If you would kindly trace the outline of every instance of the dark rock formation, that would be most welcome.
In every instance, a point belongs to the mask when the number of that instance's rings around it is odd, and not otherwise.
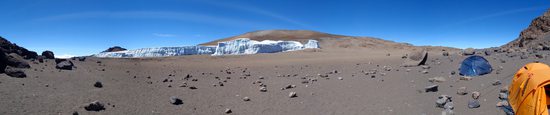
[[[47,59],[55,59],[54,53],[51,51],[45,50],[47,51],[42,52],[42,56],[43,56]]]
[[[11,53],[5,57],[7,57],[7,62],[6,62],[8,66],[10,66],[18,68],[30,68],[30,66],[26,60],[22,57],[15,53]]]
[[[9,67],[6,67],[4,71],[5,71],[5,74],[11,77],[20,78],[25,78],[26,76],[26,75],[23,70],[16,68],[8,66]]]
[[[428,53],[424,48],[423,50],[415,52],[414,52],[411,54],[409,56],[405,61],[402,66],[406,67],[410,67],[422,65],[425,65],[426,62],[428,57]]]
[[[55,59],[56,64],[56,68],[59,69],[68,70],[72,70],[72,69],[74,65],[72,62],[66,59]]]
[[[30,51],[13,43],[12,43],[6,39],[2,37],[0,37],[0,50],[8,54],[11,53],[15,53],[19,55],[25,59],[34,59],[39,55],[36,52]]]
[[[114,46],[109,48],[106,50],[101,52],[112,52],[123,51],[128,50],[119,46]]]
[[[105,110],[105,108],[103,104],[97,101],[95,101],[85,106],[84,109],[88,111],[98,111]]]

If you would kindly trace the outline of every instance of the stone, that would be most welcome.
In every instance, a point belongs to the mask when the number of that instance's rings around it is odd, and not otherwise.
[[[459,89],[458,87],[457,94],[460,95],[466,95],[468,93],[466,87],[460,87]]]
[[[546,57],[542,54],[535,54],[535,57],[540,58],[538,59],[544,58]]]
[[[250,101],[250,98],[248,97],[243,97],[243,101]]]
[[[263,92],[267,92],[267,88],[265,87],[260,87],[260,91]]]
[[[44,63],[44,61],[45,57],[43,56],[37,56],[37,61],[38,59],[39,63]]]
[[[485,50],[484,52],[486,56],[490,56],[493,52],[494,51],[489,50]]]
[[[428,70],[422,70],[421,73],[425,74],[429,73]]]
[[[103,86],[101,82],[97,81],[94,83],[94,87],[98,88],[102,88]]]
[[[259,79],[266,79],[262,76],[259,76]]]
[[[473,108],[479,108],[480,106],[480,104],[478,100],[476,99],[469,101],[468,104],[468,108],[472,109]]]
[[[72,70],[72,69],[74,65],[70,60],[62,59],[55,59],[56,64],[56,68],[58,69],[67,70]]]
[[[472,98],[474,99],[478,99],[480,95],[480,92],[475,91],[473,92],[472,93]]]
[[[445,104],[443,108],[446,109],[450,109],[450,110],[454,109],[454,105],[453,102],[449,102],[445,103]]]
[[[9,53],[11,54],[7,55],[7,63],[5,63],[9,66],[15,67],[18,68],[30,68],[30,66],[26,60],[22,57],[19,55],[15,53]]]
[[[226,108],[224,112],[224,113],[228,114],[232,113],[232,110],[228,108]]]
[[[343,78],[342,77],[338,77],[338,80],[343,80]]]
[[[508,91],[508,86],[504,86],[500,88],[500,92],[503,93],[508,93],[509,89]]]
[[[9,66],[7,66],[4,71],[5,74],[11,77],[20,78],[25,78],[27,76],[23,70]]]
[[[509,96],[505,93],[499,93],[499,99],[504,100],[506,100],[508,97]]]
[[[496,86],[502,84],[500,81],[501,80],[496,80],[491,84],[494,86]]]
[[[432,85],[428,86],[424,88],[425,90],[425,92],[437,92],[438,90],[438,85]]]
[[[504,101],[500,101],[495,105],[498,107],[502,107],[507,106],[510,104],[505,100]]]
[[[421,65],[422,69],[430,69],[431,67],[427,65],[422,65],[422,67]]]
[[[426,62],[428,57],[428,53],[424,48],[423,50],[415,52],[412,52],[402,65],[404,67],[412,67],[421,65],[425,65]]]
[[[463,55],[474,55],[475,53],[475,49],[471,48],[468,48],[463,50]]]
[[[291,84],[288,85],[282,89],[288,89],[295,88],[297,86],[295,85],[289,85]]]
[[[55,59],[54,53],[51,51],[47,50],[42,52],[42,56],[44,56],[46,60],[47,59]]]
[[[523,55],[522,56],[521,54],[520,59],[527,59],[529,56],[525,54]]]
[[[88,111],[100,111],[105,110],[104,104],[103,104],[98,101],[94,101],[84,107],[85,110]]]
[[[445,56],[449,56],[449,52],[443,52],[442,55]]]
[[[459,79],[461,80],[468,81],[472,80],[474,78],[466,76],[461,76]]]
[[[291,98],[297,97],[297,96],[296,92],[290,92],[289,95],[290,99]]]
[[[432,77],[434,78],[429,78],[428,81],[431,82],[445,82],[446,81],[445,77]]]
[[[455,75],[457,73],[455,71],[451,71],[450,73],[451,75]]]
[[[453,110],[449,109],[444,109],[446,110],[442,111],[442,115],[454,115],[454,114]]]
[[[436,107],[443,108],[444,108],[444,107],[447,102],[451,102],[452,101],[450,96],[446,95],[440,95],[436,101]]]
[[[183,101],[175,96],[171,96],[170,99],[170,103],[174,105],[179,105],[183,104]]]

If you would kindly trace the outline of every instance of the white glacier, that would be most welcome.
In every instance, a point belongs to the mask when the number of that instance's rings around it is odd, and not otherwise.
[[[211,54],[212,56],[231,55],[255,54],[260,53],[273,53],[291,51],[301,50],[309,48],[319,48],[319,43],[315,40],[310,40],[304,45],[299,42],[295,41],[277,41],[269,40],[259,41],[251,40],[247,38],[240,38],[235,40],[223,42],[219,42],[217,46],[194,46],[172,47],[148,48],[144,48],[140,49],[123,51],[113,52],[103,52],[92,56],[99,57],[124,58],[151,57],[179,56],[182,55],[192,55]]]
[[[213,54],[215,50],[216,47],[210,46],[185,46],[181,47],[171,47],[149,48],[145,48],[133,50],[120,51],[114,52],[104,52],[97,54],[93,55],[96,57],[103,57],[124,58],[145,57],[160,57],[171,56],[190,55],[211,54]]]
[[[267,53],[271,53],[291,51],[301,50],[305,48],[314,48],[318,48],[318,44],[316,40],[309,40],[305,47],[300,42],[294,41],[275,41],[269,40],[259,41],[251,40],[247,38],[240,38],[235,40],[223,42],[219,42],[215,52],[212,56],[227,55],[235,55],[250,54]]]

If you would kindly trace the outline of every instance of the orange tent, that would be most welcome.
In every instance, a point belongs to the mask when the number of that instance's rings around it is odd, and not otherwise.
[[[509,87],[509,102],[516,115],[548,115],[547,105],[550,104],[550,100],[546,94],[544,86],[550,84],[550,68],[548,65],[540,63],[529,63],[523,67],[515,74]]]

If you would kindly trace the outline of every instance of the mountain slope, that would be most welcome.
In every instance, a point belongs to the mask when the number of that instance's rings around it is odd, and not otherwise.
[[[229,41],[234,40],[240,38],[248,38],[252,40],[260,41],[267,40],[278,40],[293,41],[297,41],[304,42],[310,39],[314,39],[319,40],[319,38],[336,38],[347,37],[347,36],[331,34],[313,31],[305,30],[263,30],[259,31],[247,32],[247,33],[231,37],[221,39],[201,44],[199,45],[217,45],[218,42]]]
[[[546,11],[543,15],[536,18],[535,18],[527,28],[521,32],[518,38],[500,47],[509,48],[513,48],[532,49],[544,47],[549,47],[550,45],[550,38],[548,33],[550,33],[550,10]]]

